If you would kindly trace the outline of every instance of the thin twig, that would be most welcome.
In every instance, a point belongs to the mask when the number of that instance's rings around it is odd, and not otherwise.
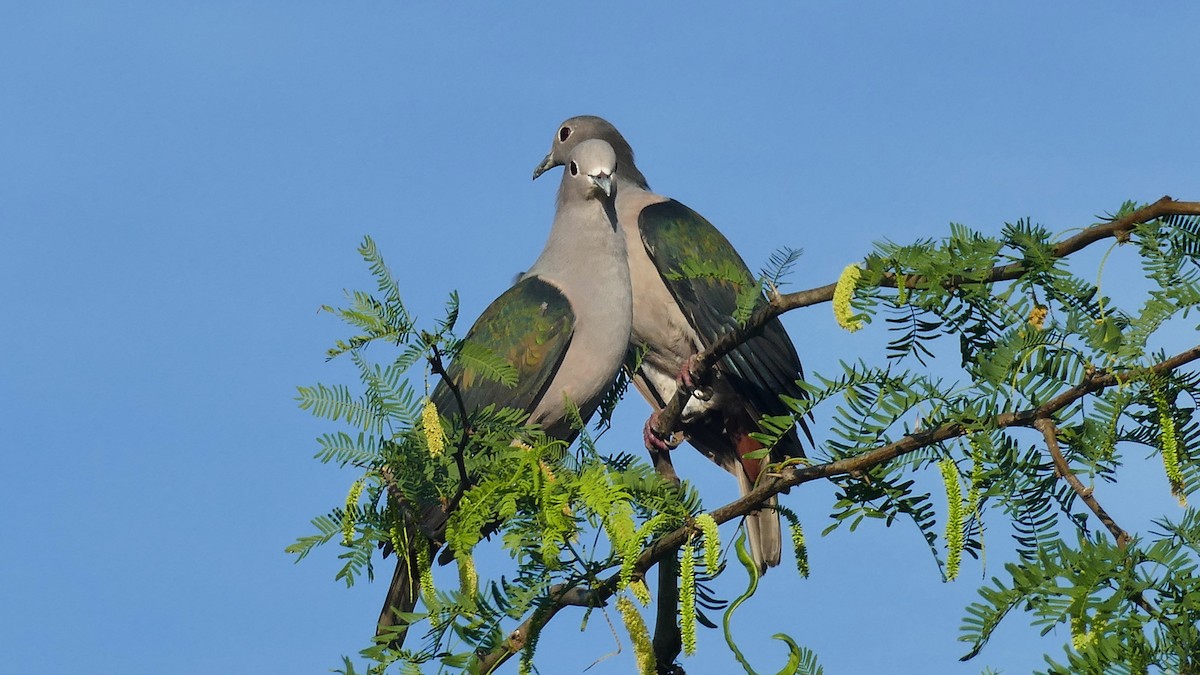
[[[1115,538],[1119,547],[1123,549],[1130,543],[1131,538],[1127,531],[1120,527],[1100,504],[1094,494],[1094,490],[1084,485],[1071,469],[1061,450],[1058,438],[1058,428],[1049,417],[1039,417],[1032,425],[1042,433],[1054,463],[1056,474],[1066,481]]]
[[[443,382],[451,392],[458,408],[460,417],[464,425],[464,432],[461,436],[453,456],[459,473],[459,484],[453,497],[448,501],[443,510],[447,516],[456,509],[464,495],[469,483],[465,461],[465,452],[470,436],[467,429],[468,413],[459,387],[448,374],[444,366],[441,353],[436,343],[430,345],[433,354],[429,357],[432,372],[441,377]]]

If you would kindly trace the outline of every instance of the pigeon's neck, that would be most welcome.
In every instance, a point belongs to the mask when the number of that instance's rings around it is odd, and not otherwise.
[[[618,171],[617,176],[617,192],[615,201],[620,223],[623,228],[630,229],[636,240],[640,242],[640,235],[638,231],[639,215],[642,209],[651,204],[666,201],[667,197],[657,194],[645,186],[639,185],[624,176]],[[632,245],[634,240],[629,240],[626,245]]]
[[[628,270],[625,261],[625,240],[616,225],[615,212],[600,200],[588,200],[580,203],[569,203],[561,205],[543,251],[527,273],[544,277],[565,286],[602,288],[612,283],[628,285]]]

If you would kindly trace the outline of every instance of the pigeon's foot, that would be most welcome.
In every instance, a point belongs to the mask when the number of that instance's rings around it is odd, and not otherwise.
[[[711,399],[712,395],[712,388],[708,386],[703,386],[699,379],[694,376],[693,371],[697,361],[697,354],[692,354],[683,360],[678,378],[681,382],[690,392],[690,395],[702,401],[707,401]]]

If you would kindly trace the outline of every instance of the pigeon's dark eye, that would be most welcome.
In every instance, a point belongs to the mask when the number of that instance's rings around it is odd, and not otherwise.
[[[559,134],[559,142],[565,142],[573,131],[568,127],[565,126],[560,129]]]
[[[572,160],[569,165],[569,169],[572,176],[578,175],[579,171],[577,164]]]

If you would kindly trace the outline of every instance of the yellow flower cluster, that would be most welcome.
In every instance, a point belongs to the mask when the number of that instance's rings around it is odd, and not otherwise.
[[[962,533],[963,519],[962,496],[958,470],[954,460],[948,457],[938,461],[946,491],[948,504],[945,537],[947,550],[946,569],[946,578],[948,582],[954,580],[958,574],[964,542]]]
[[[863,327],[863,320],[855,319],[851,303],[858,282],[861,276],[861,270],[858,264],[850,264],[842,272],[835,288],[832,304],[835,318],[839,326],[850,332],[855,332]]]
[[[635,569],[635,564],[641,551],[641,546],[647,535],[654,532],[666,519],[666,513],[659,513],[647,520],[632,536],[628,536],[623,542],[613,542],[614,547],[619,547],[619,552],[622,564],[618,579],[619,588],[628,588],[632,582]]]
[[[695,522],[703,534],[704,540],[705,567],[710,574],[715,572],[719,565],[720,545],[719,533],[717,524],[711,515],[707,513],[701,513],[694,518]]]
[[[424,599],[427,606],[432,606],[436,596],[436,591],[432,576],[432,564],[430,548],[427,542],[419,540],[415,543],[417,547],[417,555],[419,571],[419,585],[422,597]]]
[[[478,589],[478,577],[476,568],[474,564],[473,557],[469,553],[456,556],[456,563],[458,568],[460,585],[460,591],[465,594],[474,595]]]
[[[642,675],[656,675],[656,661],[650,636],[645,622],[633,601],[625,595],[621,595],[616,602],[617,608],[621,615],[627,631],[630,636],[638,666],[638,672]]]
[[[968,490],[966,514],[977,517],[980,498],[980,486],[982,481],[983,471],[982,458],[983,450],[977,434],[972,434],[968,440],[973,462],[972,471],[970,477],[970,484]]]
[[[695,654],[697,646],[696,625],[696,591],[695,568],[695,553],[691,538],[682,547],[679,576],[680,580],[680,631],[683,651],[685,655],[691,656]]]
[[[353,483],[348,493],[345,504],[345,509],[343,513],[342,524],[343,545],[349,546],[353,542],[354,536],[354,527],[357,520],[358,504],[364,485],[364,481],[361,477]]]
[[[635,579],[630,583],[628,587],[631,593],[638,602],[644,606],[649,606],[651,599],[650,591],[643,579]]]
[[[1048,315],[1048,309],[1046,306],[1038,304],[1030,312],[1028,319],[1029,324],[1039,331],[1043,330],[1045,325],[1045,321]]]
[[[1081,652],[1095,644],[1098,639],[1097,631],[1088,631],[1084,618],[1080,616],[1073,616],[1070,622],[1072,647],[1078,652]]]
[[[807,548],[803,530],[798,520],[794,520],[791,524],[791,536],[797,562],[797,568],[799,575],[803,578],[808,578],[810,573],[809,561],[807,555]]]
[[[1165,393],[1160,385],[1154,384],[1153,389],[1153,395],[1159,418],[1162,456],[1167,477],[1171,486],[1172,493],[1179,501],[1181,506],[1186,506],[1186,497],[1183,492],[1183,477],[1179,461],[1179,450],[1176,426]]]
[[[428,450],[431,456],[438,457],[444,452],[445,442],[445,433],[441,425],[438,409],[432,400],[427,399],[421,415],[421,426],[426,439]]]

